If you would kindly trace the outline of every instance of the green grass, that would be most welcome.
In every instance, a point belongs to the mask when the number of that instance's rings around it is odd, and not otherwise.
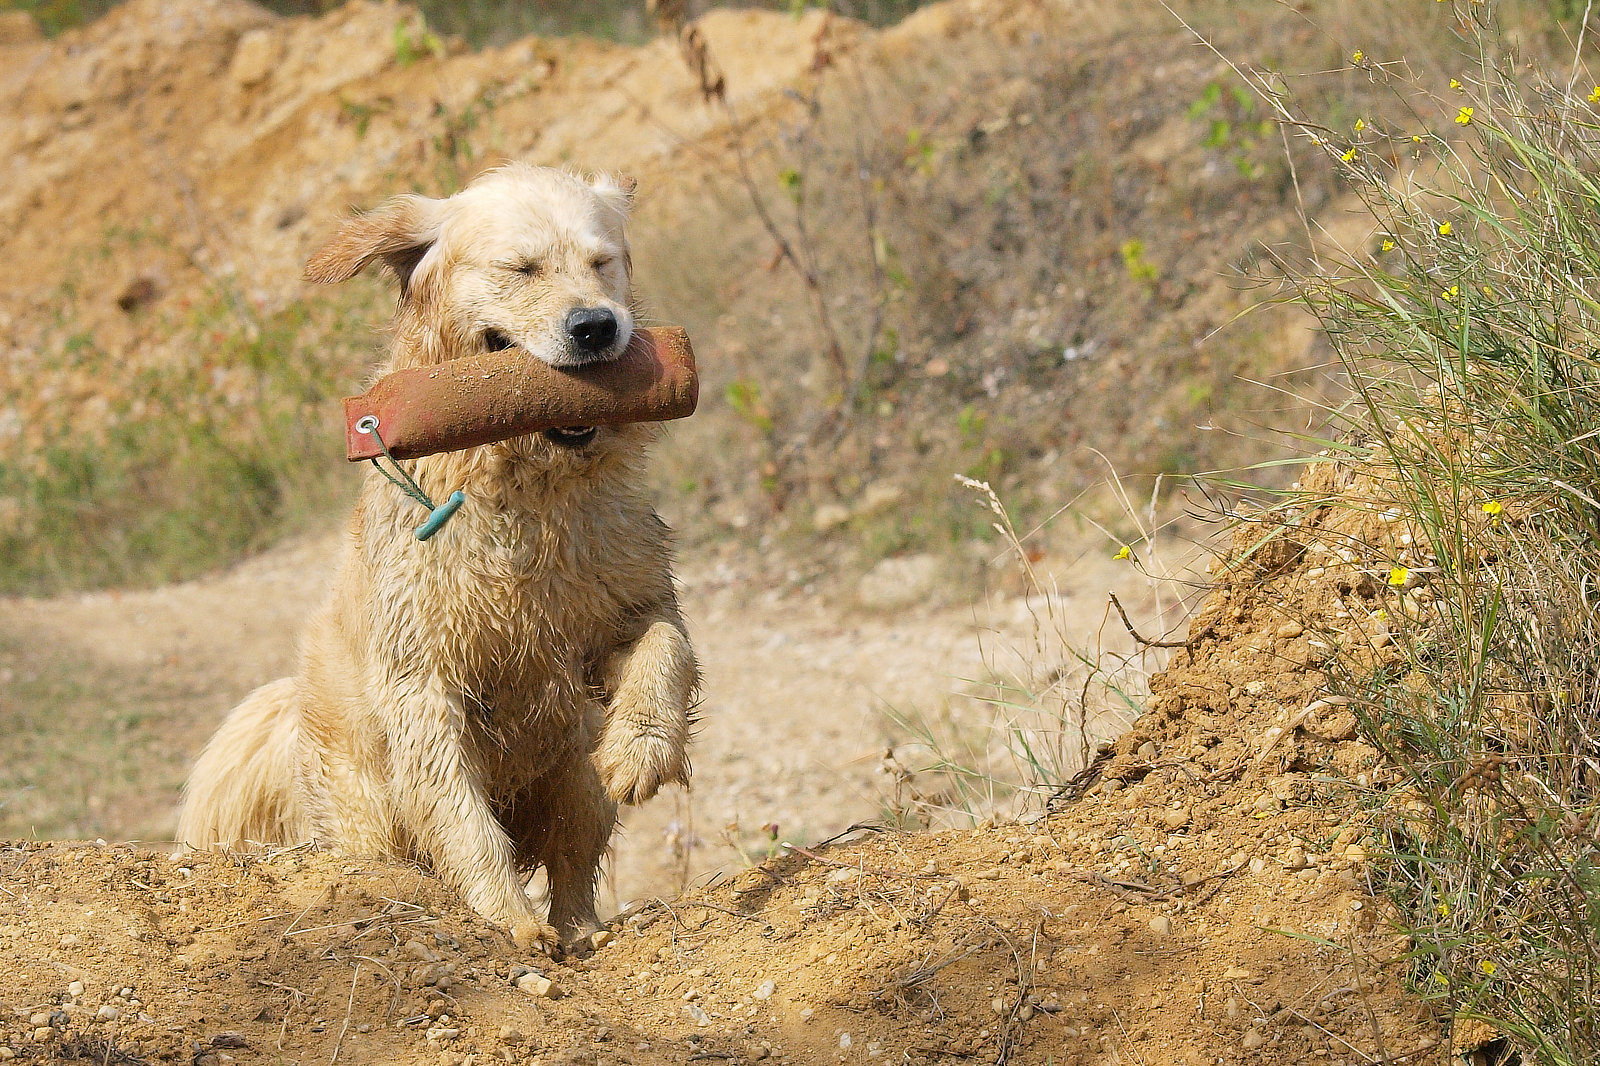
[[[149,839],[170,836],[172,815],[188,765],[186,694],[165,683],[142,679],[59,646],[44,648],[12,637],[0,637],[0,717],[7,725],[0,738],[0,839],[34,838],[43,839]]]
[[[1409,124],[1330,128],[1306,123],[1266,80],[1259,87],[1297,132],[1315,138],[1371,209],[1377,232],[1366,253],[1283,262],[1299,297],[1316,314],[1352,386],[1352,403],[1334,413],[1333,457],[1370,479],[1376,507],[1398,510],[1397,528],[1418,531],[1412,546],[1383,537],[1359,548],[1391,569],[1381,597],[1398,652],[1389,660],[1357,645],[1341,647],[1327,666],[1331,693],[1351,698],[1365,740],[1383,756],[1377,784],[1351,787],[1385,842],[1375,869],[1410,940],[1413,988],[1448,1014],[1487,1020],[1510,1038],[1526,1061],[1566,1066],[1600,1061],[1600,602],[1600,119],[1586,78],[1569,94],[1567,73],[1547,75],[1515,62],[1491,27],[1479,27],[1457,86],[1406,79],[1399,89],[1426,103]]]
[[[62,345],[63,361],[85,373],[117,380],[124,386],[87,430],[76,411],[62,411],[40,446],[23,455],[0,457],[0,501],[9,520],[0,530],[0,592],[47,593],[67,588],[153,584],[189,577],[225,563],[328,514],[352,493],[357,477],[345,462],[337,396],[357,392],[377,352],[369,324],[383,317],[374,287],[360,284],[319,303],[295,302],[278,311],[257,313],[231,293],[211,292],[176,329],[178,356],[130,375],[100,350],[92,336],[70,335]]]

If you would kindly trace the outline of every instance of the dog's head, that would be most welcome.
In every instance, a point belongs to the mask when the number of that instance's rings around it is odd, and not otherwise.
[[[396,365],[423,365],[482,352],[515,347],[553,366],[566,367],[615,358],[624,350],[632,333],[631,264],[625,230],[632,188],[606,176],[588,181],[558,169],[511,164],[483,174],[463,191],[443,200],[404,194],[346,223],[306,264],[305,278],[318,282],[345,281],[373,262],[382,262],[400,279],[402,331],[409,319],[416,337],[401,336]]]

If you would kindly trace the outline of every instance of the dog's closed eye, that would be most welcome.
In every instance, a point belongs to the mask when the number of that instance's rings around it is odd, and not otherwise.
[[[484,333],[484,342],[487,351],[492,352],[500,351],[512,348],[515,344],[510,337],[500,330],[491,328]]]

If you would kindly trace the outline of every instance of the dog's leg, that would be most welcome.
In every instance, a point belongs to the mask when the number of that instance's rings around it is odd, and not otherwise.
[[[560,941],[554,929],[540,921],[519,877],[509,836],[494,815],[476,769],[470,765],[465,739],[466,721],[463,700],[436,678],[407,678],[386,686],[394,704],[383,708],[389,720],[391,778],[401,822],[442,879],[478,914],[509,927],[517,946],[554,948]]]
[[[665,783],[689,783],[688,743],[690,728],[689,710],[698,680],[698,670],[688,637],[677,620],[662,617],[651,622],[639,638],[615,650],[606,663],[604,680],[609,699],[605,726],[593,760],[609,794],[620,803],[638,804],[652,797]]]
[[[617,809],[588,758],[581,753],[517,797],[507,821],[518,838],[518,857],[526,864],[541,863],[546,869],[550,894],[549,920],[569,949],[579,946],[601,927],[596,915],[595,890],[601,864],[615,826]]]

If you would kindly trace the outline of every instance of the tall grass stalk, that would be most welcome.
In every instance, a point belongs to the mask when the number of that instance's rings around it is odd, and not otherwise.
[[[1092,761],[1099,743],[1120,734],[1142,712],[1150,676],[1164,667],[1168,651],[1128,639],[1109,603],[1090,618],[1061,591],[1052,576],[1039,570],[1005,506],[989,483],[961,476],[957,479],[979,497],[1000,544],[1017,569],[1020,617],[994,625],[980,635],[984,675],[966,680],[940,714],[891,708],[884,713],[897,737],[882,766],[891,783],[890,814],[902,824],[962,827],[1025,819],[1043,812]],[[1164,632],[1186,617],[1175,572],[1163,559],[1164,525],[1157,517],[1162,481],[1157,478],[1148,505],[1142,508],[1114,473],[1108,485],[1129,526],[1138,532],[1117,554],[1141,574],[1156,605],[1156,624]]]

